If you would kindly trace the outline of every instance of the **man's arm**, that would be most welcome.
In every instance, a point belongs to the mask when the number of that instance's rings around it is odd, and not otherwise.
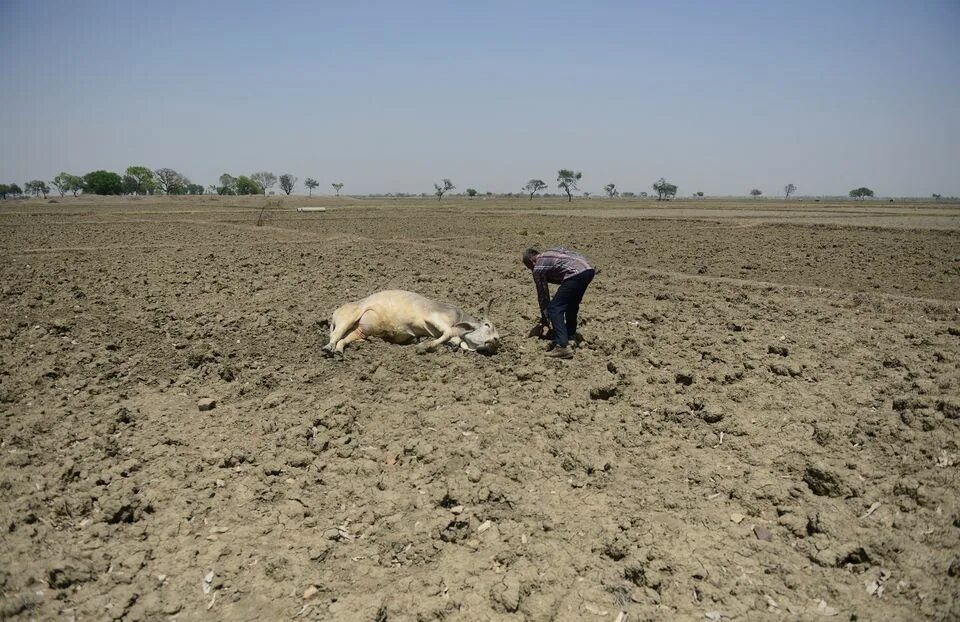
[[[549,292],[546,271],[538,271],[534,268],[533,277],[537,291],[538,303],[540,308],[541,322],[545,325],[549,325],[549,321],[546,310],[549,303]]]

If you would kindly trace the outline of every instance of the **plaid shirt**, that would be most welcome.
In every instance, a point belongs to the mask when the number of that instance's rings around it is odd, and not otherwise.
[[[533,278],[536,286],[539,305],[542,318],[547,319],[546,309],[550,299],[548,283],[559,284],[569,278],[594,268],[583,255],[564,248],[553,248],[540,253],[537,257],[533,269]]]

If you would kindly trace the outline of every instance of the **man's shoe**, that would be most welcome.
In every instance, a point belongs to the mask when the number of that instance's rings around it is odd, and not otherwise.
[[[552,358],[563,359],[569,359],[573,358],[574,354],[569,346],[558,346],[548,353],[547,356]]]

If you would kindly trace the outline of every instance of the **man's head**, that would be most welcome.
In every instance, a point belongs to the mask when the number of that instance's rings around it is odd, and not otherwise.
[[[525,266],[529,269],[533,269],[537,258],[540,252],[533,248],[529,248],[524,251],[522,256],[522,260]]]

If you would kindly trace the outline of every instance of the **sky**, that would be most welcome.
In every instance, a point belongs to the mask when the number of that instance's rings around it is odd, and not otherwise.
[[[608,182],[625,191],[644,192],[661,176],[679,186],[679,194],[745,195],[754,187],[773,197],[793,182],[801,195],[837,195],[863,185],[884,196],[960,195],[960,0],[902,2],[860,1],[488,2],[292,2],[0,0],[0,181],[10,183],[103,169],[121,172],[129,165],[172,168],[207,186],[225,172],[237,175],[262,170],[296,175],[318,179],[321,193],[340,180],[346,193],[427,192],[442,178],[450,178],[459,190],[517,192],[531,177],[546,180],[553,189],[558,168],[583,171],[582,189],[598,194]]]

